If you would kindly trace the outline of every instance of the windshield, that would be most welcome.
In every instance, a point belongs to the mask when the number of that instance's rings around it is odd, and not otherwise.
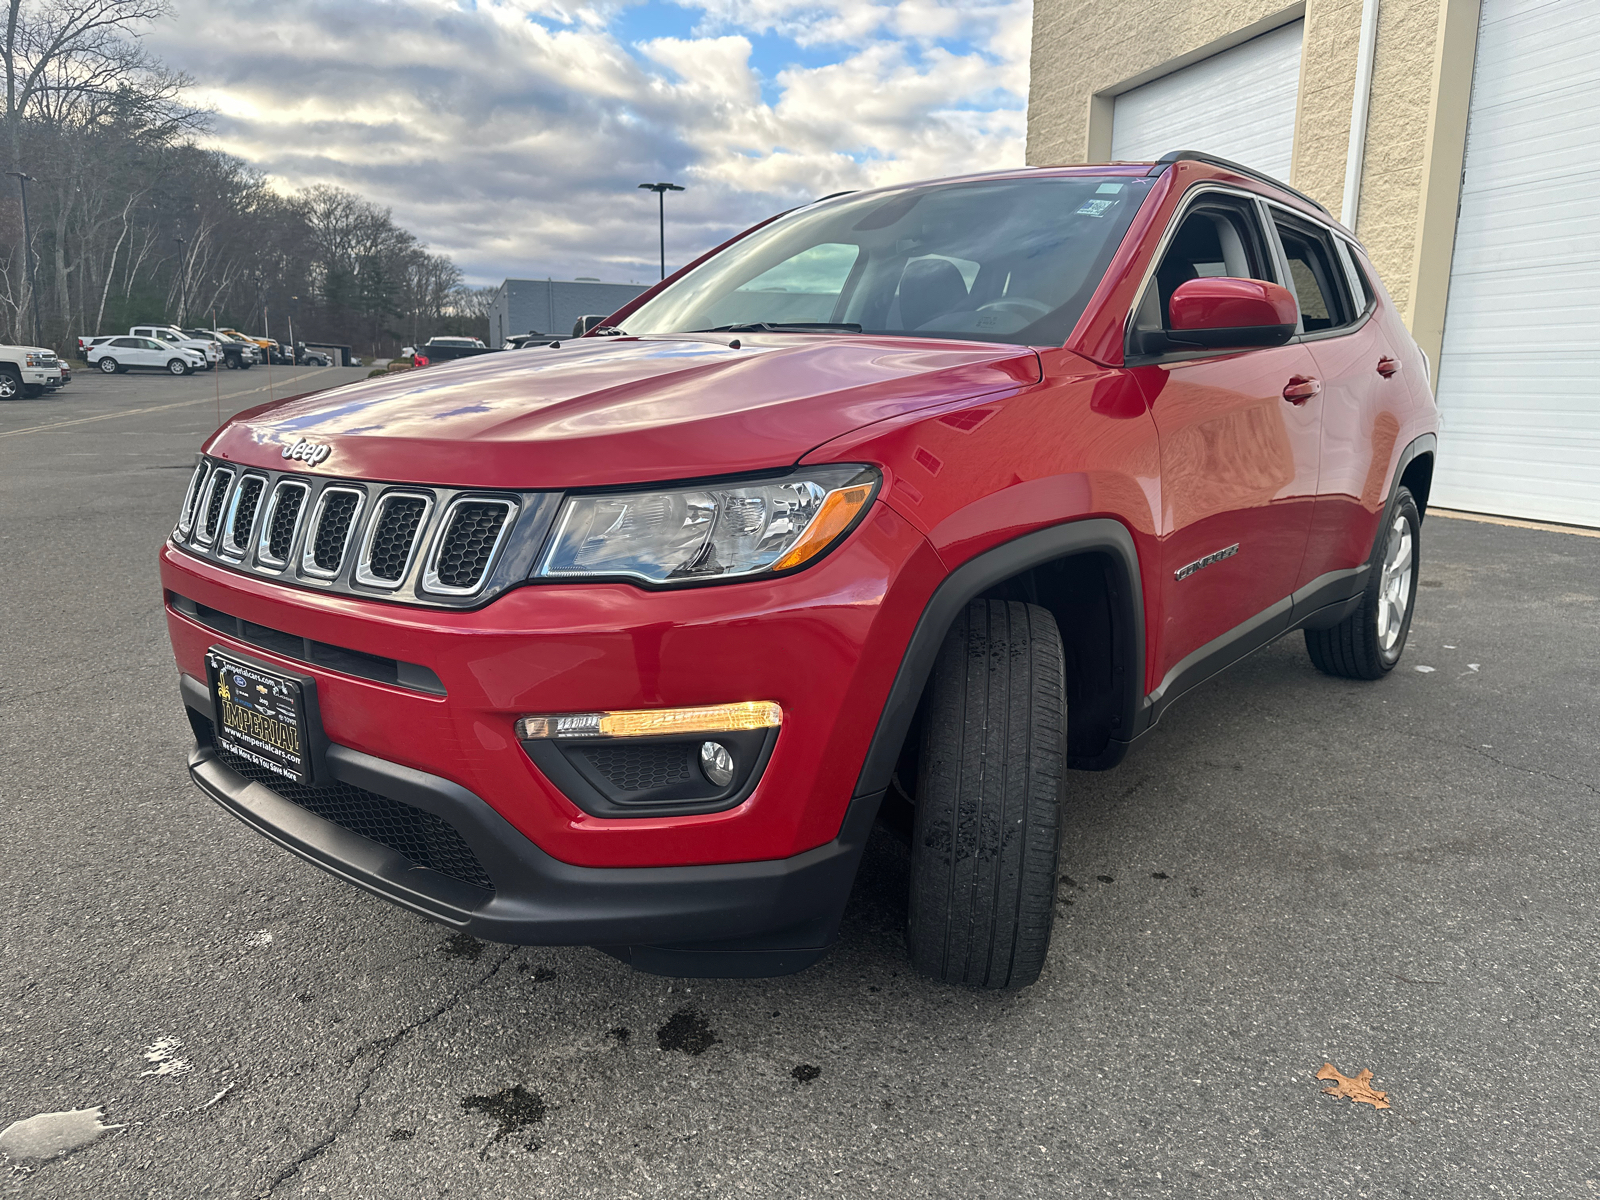
[[[773,326],[1060,345],[1081,314],[1151,183],[1146,178],[1030,178],[925,186],[808,206],[746,237],[663,291],[624,319],[625,333],[644,334]]]

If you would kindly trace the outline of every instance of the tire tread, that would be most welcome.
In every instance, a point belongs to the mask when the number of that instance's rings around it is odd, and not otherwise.
[[[1037,979],[1047,953],[1053,916],[1065,721],[1064,655],[1053,617],[1043,608],[1014,601],[976,601],[957,618],[936,661],[919,773],[909,939],[914,966],[920,971],[946,981],[991,988],[1018,988]]]

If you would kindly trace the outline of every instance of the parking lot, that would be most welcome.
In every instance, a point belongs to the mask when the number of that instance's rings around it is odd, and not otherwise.
[[[59,395],[0,406],[0,557],[9,578],[0,619],[0,818],[4,823],[0,1126],[42,1112],[100,1106],[114,1131],[72,1156],[0,1175],[0,1196],[126,1197],[1129,1196],[1572,1196],[1600,1192],[1600,1129],[1591,1076],[1600,1041],[1600,967],[1593,921],[1600,894],[1600,537],[1434,516],[1425,523],[1417,618],[1401,668],[1377,685],[1334,680],[1315,673],[1296,634],[1186,697],[1120,769],[1071,777],[1056,936],[1042,982],[1015,995],[956,991],[908,974],[903,954],[905,852],[885,834],[872,844],[835,954],[806,974],[767,981],[677,981],[642,975],[595,951],[475,944],[332,879],[229,818],[186,781],[189,730],[178,697],[154,564],[200,442],[223,416],[267,399],[362,377],[363,370],[274,369],[188,378],[80,375]],[[1325,1061],[1349,1076],[1369,1068],[1393,1107],[1381,1111],[1322,1094]]]

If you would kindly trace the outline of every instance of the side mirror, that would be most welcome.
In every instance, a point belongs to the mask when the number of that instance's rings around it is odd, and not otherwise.
[[[580,317],[574,326],[572,336],[576,338],[586,334],[605,320],[606,314],[588,314]]]
[[[1298,306],[1290,291],[1271,282],[1229,277],[1205,277],[1186,281],[1173,292],[1168,307],[1168,338],[1175,348],[1225,349],[1280,346],[1294,336],[1298,323]]]

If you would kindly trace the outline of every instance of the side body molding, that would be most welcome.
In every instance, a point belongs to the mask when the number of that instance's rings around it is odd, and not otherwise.
[[[1145,660],[1145,629],[1141,582],[1136,549],[1129,529],[1114,519],[1096,518],[1068,522],[1029,533],[980,554],[957,567],[937,588],[919,620],[895,678],[855,788],[857,797],[885,791],[946,633],[966,603],[1008,579],[1037,566],[1074,554],[1099,553],[1111,562],[1116,583],[1117,624],[1125,639],[1126,661],[1119,700],[1120,729],[1133,731],[1140,706]],[[1118,759],[1127,743],[1113,740],[1112,747]]]

